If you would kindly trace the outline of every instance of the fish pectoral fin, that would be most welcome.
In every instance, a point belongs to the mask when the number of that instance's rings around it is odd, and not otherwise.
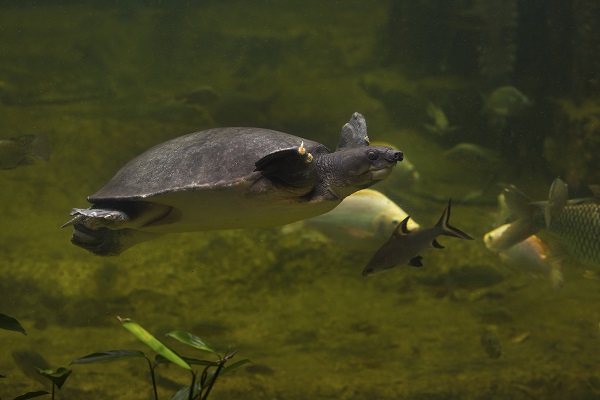
[[[432,246],[439,249],[444,249],[445,247],[440,244],[441,243],[437,242],[437,239],[434,239],[432,243]]]
[[[419,255],[411,259],[408,263],[410,265],[414,267],[422,267],[423,265],[421,261],[422,260],[422,256]]]

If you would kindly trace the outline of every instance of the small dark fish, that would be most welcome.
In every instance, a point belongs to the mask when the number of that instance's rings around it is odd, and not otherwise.
[[[440,249],[445,248],[437,242],[436,238],[441,235],[445,235],[468,240],[473,240],[473,238],[456,228],[449,225],[449,220],[451,208],[451,201],[449,201],[447,206],[436,225],[428,229],[411,232],[407,229],[407,224],[410,216],[405,218],[396,228],[388,240],[373,256],[363,271],[363,276],[367,276],[379,272],[391,269],[395,267],[407,264],[418,267],[422,265],[420,253],[427,248],[432,246]]]
[[[215,91],[212,87],[208,86],[204,86],[196,89],[188,93],[177,95],[174,99],[184,101],[184,103],[189,104],[194,104],[204,106],[212,104],[218,100],[220,96]]]
[[[0,169],[13,169],[21,166],[25,166],[34,164],[36,159],[40,159],[45,161],[49,161],[50,155],[49,145],[47,136],[43,135],[33,135],[31,134],[22,136],[5,139],[0,139]]]
[[[480,338],[480,343],[488,356],[492,359],[497,359],[501,357],[502,353],[502,349],[496,326],[486,326],[482,331]]]

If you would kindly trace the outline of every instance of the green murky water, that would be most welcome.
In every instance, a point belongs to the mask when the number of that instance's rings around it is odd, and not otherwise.
[[[598,281],[584,278],[584,268],[571,258],[564,263],[565,286],[557,290],[547,280],[509,269],[485,249],[480,237],[496,224],[496,182],[513,182],[535,199],[543,200],[554,177],[563,175],[577,195],[587,195],[586,185],[599,182],[599,112],[597,53],[598,37],[597,6],[592,2],[536,2],[528,5],[484,0],[472,2],[427,2],[293,1],[117,2],[0,2],[0,116],[2,137],[45,133],[52,143],[52,160],[1,172],[0,257],[0,312],[16,317],[27,328],[28,336],[0,330],[0,396],[9,399],[25,392],[50,388],[26,375],[29,368],[17,363],[11,354],[26,350],[39,353],[55,368],[97,350],[146,349],[118,325],[115,315],[133,318],[158,336],[175,329],[193,332],[224,350],[230,345],[255,363],[221,378],[210,398],[231,399],[506,399],[591,399],[600,397]],[[100,258],[70,244],[71,228],[60,229],[72,207],[86,207],[85,197],[99,189],[127,161],[158,142],[210,127],[243,125],[267,127],[313,139],[335,148],[341,127],[355,110],[366,116],[371,140],[390,142],[402,149],[420,174],[418,183],[404,185],[393,177],[375,188],[383,191],[426,227],[436,221],[448,196],[457,199],[451,222],[478,239],[472,242],[441,238],[446,249],[424,253],[424,268],[402,268],[366,279],[360,273],[371,255],[317,239],[307,231],[284,234],[280,229],[207,232],[172,235],[138,245],[118,257]],[[72,399],[152,399],[147,367],[140,359],[111,364],[78,365],[57,398]],[[514,86],[532,103],[507,115],[489,114],[489,93],[500,86]],[[443,154],[463,141],[493,149],[495,159],[455,160]],[[189,377],[174,367],[160,369],[159,396],[168,399]],[[448,125],[426,113],[430,103],[444,111]]]

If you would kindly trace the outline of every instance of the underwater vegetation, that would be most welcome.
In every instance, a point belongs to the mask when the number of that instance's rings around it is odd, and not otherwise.
[[[130,319],[117,317],[122,326],[157,354],[152,361],[144,352],[137,350],[113,350],[98,352],[73,360],[70,364],[80,364],[103,363],[133,358],[145,358],[149,367],[153,392],[155,400],[159,399],[158,395],[155,370],[160,364],[173,364],[188,371],[191,376],[191,383],[176,392],[170,399],[175,400],[207,400],[218,377],[250,362],[247,358],[228,365],[225,364],[236,355],[237,351],[228,350],[222,355],[212,346],[194,334],[180,331],[172,331],[165,335],[191,347],[217,356],[217,360],[213,361],[181,356],[160,341],[141,326]],[[60,390],[73,371],[63,367],[55,369],[43,369],[36,366],[29,366],[35,368],[39,374],[52,382],[52,392],[42,391],[32,391],[16,397],[12,400],[26,400],[50,394],[53,400],[55,396],[55,388]],[[25,330],[15,318],[0,313],[0,329],[16,331],[26,334]],[[204,367],[200,370],[195,370],[192,366],[196,365]],[[0,378],[6,378],[6,376],[0,374]]]
[[[45,369],[34,366],[30,366],[36,369],[38,374],[50,380],[52,384],[52,391],[50,392],[41,390],[28,392],[18,396],[12,400],[24,400],[39,397],[50,394],[52,399],[53,400],[55,399],[55,389],[61,389],[69,376],[71,375],[72,371],[63,367],[60,367],[54,370],[52,369]],[[10,316],[4,314],[0,314],[0,329],[15,331],[20,332],[27,336],[27,334],[25,330],[18,320]],[[0,374],[0,378],[6,378],[6,376]]]
[[[136,1],[0,0],[0,311],[19,317],[20,325],[7,318],[0,336],[1,398],[45,388],[43,396],[71,399],[149,399],[179,397],[235,399],[515,399],[597,399],[600,394],[598,343],[598,266],[584,254],[600,255],[596,229],[585,235],[585,254],[574,240],[594,221],[595,210],[570,214],[583,198],[591,202],[589,186],[600,183],[599,3],[594,0],[435,0],[343,1]],[[370,144],[399,149],[407,156],[367,196],[350,198],[318,221],[302,220],[298,226],[174,233],[177,224],[161,225],[170,234],[136,244],[116,257],[98,257],[69,244],[72,229],[59,229],[75,205],[83,245],[93,246],[93,234],[113,236],[115,224],[127,230],[140,214],[151,219],[168,210],[159,206],[149,211],[114,200],[125,192],[119,184],[109,197],[86,205],[85,198],[104,186],[131,159],[184,134],[238,126],[290,133],[307,140],[292,143],[291,175],[280,172],[286,163],[258,164],[291,184],[291,191],[303,192],[311,180],[310,169],[293,169],[316,155],[308,140],[333,150],[340,141],[340,127],[355,110],[368,118]],[[398,266],[390,273],[364,278],[360,272],[408,214],[410,236],[420,231],[409,224],[417,220],[424,231],[433,226],[450,197],[454,206],[451,222],[477,240],[438,239],[447,249],[424,251],[410,240],[412,260],[423,254],[423,267]],[[548,222],[539,209],[532,218],[496,207],[503,187],[517,188],[538,205],[549,203],[548,187],[558,176],[568,187],[567,205]],[[252,355],[253,362],[222,378],[239,359],[232,351],[205,352],[168,335],[174,328]],[[216,204],[200,209],[218,228],[249,214],[246,207],[226,206],[215,175],[210,176]],[[169,179],[161,167],[129,169],[128,179],[144,176],[143,187],[169,207],[177,200],[160,194]],[[208,162],[215,170],[245,161],[249,175],[268,151],[248,157],[250,142],[223,142],[220,149],[233,150],[226,163]],[[526,219],[540,231],[508,249],[494,247],[502,232]],[[132,321],[122,320],[149,344],[115,326],[114,314],[143,320],[144,332]],[[298,215],[281,206],[278,222],[297,220]],[[553,239],[562,247],[572,241],[556,264]],[[194,211],[194,199],[182,189],[180,201]],[[157,154],[176,163],[181,153],[162,150]],[[160,353],[164,345],[178,356],[171,361]],[[194,174],[185,174],[184,190],[196,182]],[[63,364],[84,358],[95,365]]]

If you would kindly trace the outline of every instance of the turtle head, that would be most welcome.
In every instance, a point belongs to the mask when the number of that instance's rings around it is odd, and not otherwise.
[[[320,156],[318,162],[319,173],[331,194],[340,200],[357,191],[368,187],[388,177],[396,163],[403,160],[403,152],[386,146],[363,146],[339,150],[333,153]]]

